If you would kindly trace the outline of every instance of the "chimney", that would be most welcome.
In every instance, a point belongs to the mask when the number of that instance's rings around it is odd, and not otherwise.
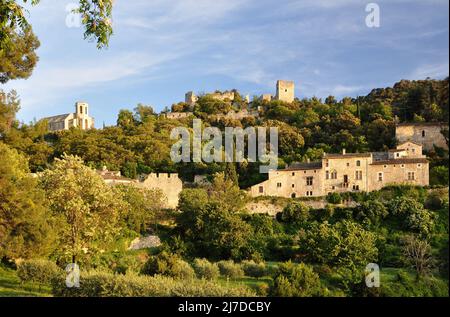
[[[346,148],[342,149],[342,154],[345,155],[346,155],[346,149],[344,149]]]

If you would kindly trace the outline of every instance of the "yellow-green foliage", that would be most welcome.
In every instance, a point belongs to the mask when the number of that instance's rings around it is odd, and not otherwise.
[[[17,268],[17,274],[22,282],[35,282],[39,283],[46,284],[50,283],[52,279],[63,275],[63,270],[57,266],[54,262],[46,260],[38,259],[32,259],[20,263]]]
[[[153,297],[168,297],[172,296],[185,297],[243,297],[256,295],[253,291],[245,287],[234,287],[221,285],[211,281],[194,279],[188,282],[158,275],[152,277],[133,274],[122,275],[114,274],[98,271],[92,271],[88,272],[82,272],[80,280],[80,288],[67,288],[64,279],[54,279],[52,285],[53,293],[55,296],[70,297]]]

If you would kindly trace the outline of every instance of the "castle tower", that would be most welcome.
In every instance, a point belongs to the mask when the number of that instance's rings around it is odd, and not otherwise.
[[[295,86],[293,81],[278,80],[277,82],[276,89],[276,95],[275,99],[290,103],[294,102],[295,94]]]

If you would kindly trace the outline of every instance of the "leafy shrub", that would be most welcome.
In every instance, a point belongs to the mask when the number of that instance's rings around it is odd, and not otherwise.
[[[328,203],[333,204],[341,204],[342,202],[342,196],[338,193],[336,192],[332,192],[334,193],[329,193],[326,198]]]
[[[439,189],[441,190],[435,190],[430,193],[427,197],[426,201],[425,202],[425,208],[433,210],[437,210],[443,207],[446,201],[447,203],[448,201],[448,188],[447,190],[443,189],[445,190]]]
[[[45,284],[49,284],[53,278],[63,274],[63,270],[58,267],[55,263],[47,260],[37,259],[33,259],[31,260],[27,260],[20,263],[17,268],[17,274],[19,278],[22,282],[35,282]]]
[[[307,297],[324,295],[324,291],[318,274],[313,271],[312,267],[303,263],[295,264],[290,261],[279,265],[278,269],[274,277],[274,283],[271,289],[271,295],[279,297]]]
[[[161,252],[159,255],[151,257],[144,266],[141,272],[148,275],[162,275],[169,276],[174,278],[183,279],[190,279],[195,277],[195,273],[191,266],[186,262],[176,255],[170,254],[166,252]]]
[[[219,267],[216,263],[212,263],[210,262],[206,259],[195,259],[193,263],[193,267],[196,274],[198,278],[202,278],[210,280],[215,279],[220,275]]]
[[[380,224],[381,220],[387,217],[388,213],[387,209],[382,202],[374,200],[370,200],[362,203],[355,209],[357,213],[355,218],[366,223],[375,225]]]
[[[211,281],[194,279],[188,281],[184,281],[158,275],[153,277],[147,276],[140,276],[134,273],[125,275],[113,274],[101,271],[91,271],[87,272],[82,272],[80,278],[80,288],[67,288],[63,277],[52,280],[52,292],[54,296],[65,297],[205,297],[209,296],[218,297],[247,297],[256,295],[253,291],[246,287],[234,287],[221,285]]]
[[[404,271],[399,271],[393,281],[387,281],[381,284],[381,296],[392,297],[448,297],[449,295],[448,284],[444,280],[433,277],[425,277],[418,279],[414,278]]]
[[[231,260],[227,260],[229,261],[221,261],[216,264],[218,264],[221,275],[226,277],[233,278],[238,278],[244,276],[244,272],[240,265],[235,263]]]
[[[267,270],[266,266],[264,262],[257,263],[254,261],[242,261],[241,266],[246,276],[254,277],[257,278],[265,276],[267,274]]]

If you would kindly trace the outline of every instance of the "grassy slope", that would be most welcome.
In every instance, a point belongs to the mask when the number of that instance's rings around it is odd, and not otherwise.
[[[15,270],[10,269],[0,265],[0,297],[46,297],[51,296],[50,289],[48,286],[40,286],[35,283],[21,283],[17,275]]]

